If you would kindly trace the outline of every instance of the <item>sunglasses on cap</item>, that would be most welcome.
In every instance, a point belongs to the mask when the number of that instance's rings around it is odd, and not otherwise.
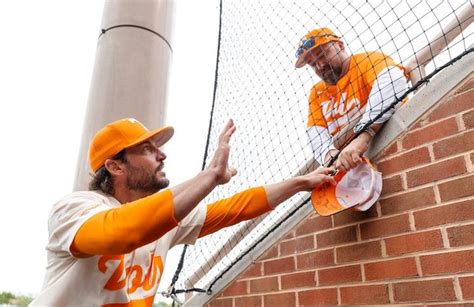
[[[338,36],[331,34],[323,34],[319,35],[315,35],[301,41],[300,45],[295,54],[295,57],[298,58],[303,54],[304,50],[306,50],[310,49],[316,45],[316,38],[325,37],[330,37],[339,38]]]

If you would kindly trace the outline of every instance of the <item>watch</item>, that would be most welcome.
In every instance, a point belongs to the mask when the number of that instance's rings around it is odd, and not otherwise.
[[[374,129],[369,126],[368,127],[364,129],[365,124],[359,123],[354,127],[353,132],[356,134],[363,132],[369,133],[368,134],[372,137],[374,137],[376,133]]]

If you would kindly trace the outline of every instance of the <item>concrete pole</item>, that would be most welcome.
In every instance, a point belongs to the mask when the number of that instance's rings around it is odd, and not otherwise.
[[[132,117],[137,119],[150,129],[165,125],[165,120],[169,65],[172,52],[170,38],[174,9],[172,0],[106,0],[101,27],[102,31],[98,39],[97,51],[87,108],[83,128],[83,132],[75,177],[74,190],[86,190],[91,171],[88,162],[88,147],[92,138],[96,132],[108,123],[118,119]]]

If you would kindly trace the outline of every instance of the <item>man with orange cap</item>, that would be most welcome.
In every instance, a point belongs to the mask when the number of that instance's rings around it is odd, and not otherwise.
[[[366,129],[362,132],[363,128],[390,105],[399,96],[407,90],[407,79],[405,75],[405,68],[395,62],[389,57],[380,52],[366,52],[353,55],[349,54],[341,38],[328,28],[320,28],[311,31],[302,38],[297,50],[295,67],[300,68],[306,65],[312,68],[321,81],[312,87],[309,98],[309,110],[307,126],[307,131],[315,158],[322,165],[329,162],[340,150],[345,145],[335,163],[335,167],[348,171],[359,164],[371,140],[381,127],[394,113],[395,109],[391,108]],[[361,132],[355,140],[348,144],[344,144],[353,134]]]
[[[47,249],[48,263],[42,293],[32,302],[32,306],[152,306],[164,267],[168,250],[178,244],[193,244],[197,239],[220,229],[263,214],[298,192],[307,191],[326,183],[335,184],[328,168],[321,169],[277,183],[247,189],[228,198],[207,205],[197,205],[217,186],[229,182],[236,173],[235,169],[227,167],[230,150],[229,141],[236,128],[232,120],[227,123],[219,137],[217,149],[208,167],[193,178],[169,189],[169,182],[163,169],[166,156],[161,148],[173,135],[173,127],[165,127],[150,131],[137,120],[129,118],[116,121],[107,125],[96,134],[91,143],[89,153],[90,166],[94,173],[88,191],[75,192],[65,197],[54,205],[48,220],[49,238]]]

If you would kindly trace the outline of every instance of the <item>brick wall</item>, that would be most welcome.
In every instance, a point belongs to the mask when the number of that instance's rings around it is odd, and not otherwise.
[[[472,75],[414,125],[407,133],[388,147],[382,155],[375,160],[379,169],[384,175],[384,188],[380,201],[367,212],[345,212],[329,217],[312,216],[305,220],[268,251],[233,282],[208,305],[213,307],[222,306],[295,306],[325,304],[399,304],[474,303],[474,76]]]

